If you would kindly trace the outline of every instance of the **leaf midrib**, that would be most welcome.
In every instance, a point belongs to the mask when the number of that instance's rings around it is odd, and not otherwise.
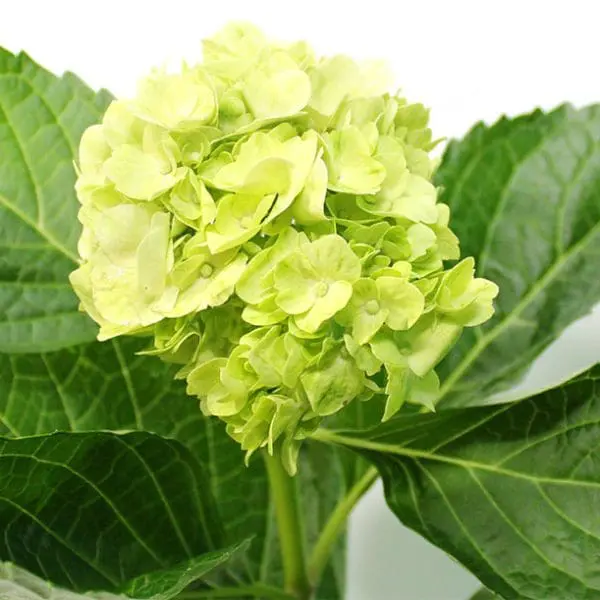
[[[559,258],[532,287],[506,318],[501,321],[494,327],[486,331],[442,384],[438,398],[438,402],[442,401],[452,389],[454,385],[477,359],[483,351],[517,319],[521,314],[549,286],[560,273],[568,261],[586,248],[589,242],[600,230],[600,222],[598,222],[575,244],[566,252],[562,254]]]
[[[66,257],[76,265],[80,264],[77,256],[62,244],[50,233],[43,228],[35,221],[13,204],[4,196],[0,194],[0,204],[11,212],[37,233],[41,237],[45,239],[51,247]]]
[[[539,476],[489,464],[434,453],[422,450],[417,450],[396,445],[355,438],[335,433],[325,429],[319,429],[311,437],[323,442],[337,444],[359,449],[380,452],[413,459],[421,459],[448,464],[468,470],[486,471],[498,475],[512,477],[524,480],[535,485],[542,483],[560,485],[600,489],[600,482]]]
[[[14,458],[31,460],[37,463],[66,470],[78,479],[93,489],[96,494],[108,505],[117,518],[126,528],[145,551],[163,568],[167,566],[165,562],[150,548],[135,529],[130,524],[113,502],[97,485],[67,463],[61,463],[41,458],[31,454],[22,454],[14,452],[0,454],[0,460],[7,458]],[[83,555],[79,554],[67,541],[60,538],[66,548],[83,559]],[[90,566],[95,566],[88,558],[86,560]],[[24,507],[20,507],[21,511],[28,514]],[[54,535],[55,539],[59,539],[59,535]],[[0,498],[0,500],[5,500],[5,498]]]

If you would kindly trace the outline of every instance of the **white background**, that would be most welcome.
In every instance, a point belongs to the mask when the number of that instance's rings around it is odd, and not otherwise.
[[[493,121],[503,113],[514,115],[537,107],[550,108],[567,100],[578,106],[600,100],[600,55],[599,4],[597,0],[560,2],[553,0],[460,1],[390,0],[303,1],[165,0],[127,1],[5,0],[1,3],[0,45],[14,51],[25,49],[33,58],[56,73],[71,69],[94,87],[106,87],[119,96],[131,94],[137,78],[153,66],[199,57],[199,42],[230,20],[251,20],[279,39],[308,39],[319,52],[388,59],[397,76],[398,84],[410,98],[433,107],[432,122],[436,136],[462,136],[477,120]],[[403,527],[387,511],[379,487],[365,498],[351,522],[348,600],[463,600],[478,587],[477,581],[440,552]],[[554,381],[600,358],[600,310],[594,317],[570,330],[558,349],[546,354],[526,383],[532,389],[549,379]]]

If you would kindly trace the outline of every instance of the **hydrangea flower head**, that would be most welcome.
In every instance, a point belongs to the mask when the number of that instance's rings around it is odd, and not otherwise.
[[[379,63],[358,63],[345,56],[317,58],[306,43],[276,44],[251,25],[233,24],[204,43],[204,61],[174,74],[158,70],[140,83],[135,99],[113,101],[101,124],[88,128],[81,141],[77,187],[83,230],[79,244],[81,265],[70,277],[84,310],[99,324],[101,341],[120,335],[146,335],[151,341],[146,352],[181,365],[180,375],[206,415],[220,418],[248,456],[261,448],[280,454],[289,473],[295,473],[299,445],[322,421],[352,403],[385,397],[384,420],[391,418],[407,402],[434,408],[439,385],[434,369],[464,329],[490,319],[497,286],[475,276],[473,259],[459,261],[459,242],[449,228],[449,207],[437,202],[437,191],[431,181],[435,165],[429,154],[436,144],[428,127],[428,110],[389,91],[390,73]]]

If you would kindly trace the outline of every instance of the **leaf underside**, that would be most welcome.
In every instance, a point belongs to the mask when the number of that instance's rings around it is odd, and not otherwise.
[[[445,412],[440,414],[397,418],[366,433],[334,437],[333,441],[355,448],[377,465],[383,477],[388,505],[403,522],[458,559],[488,587],[507,600],[562,600],[567,599],[594,600],[600,596],[600,529],[596,508],[600,503],[600,465],[596,450],[600,443],[600,364],[563,386],[518,403]]]

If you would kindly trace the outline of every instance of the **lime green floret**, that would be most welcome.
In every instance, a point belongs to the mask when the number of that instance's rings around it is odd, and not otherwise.
[[[140,83],[135,99],[113,101],[100,124],[88,129],[81,140],[77,186],[83,230],[79,244],[81,266],[70,276],[83,308],[100,326],[99,340],[121,335],[147,336],[150,342],[145,352],[181,366],[178,376],[187,380],[189,395],[198,397],[203,413],[223,420],[248,457],[261,448],[280,454],[289,473],[295,473],[299,445],[323,421],[353,402],[381,402],[383,420],[391,418],[407,402],[434,409],[440,385],[434,369],[465,328],[478,325],[491,318],[497,286],[474,276],[474,260],[460,258],[458,240],[449,228],[449,207],[437,202],[437,190],[431,182],[435,164],[428,154],[437,144],[428,128],[428,110],[390,92],[391,76],[382,62],[358,63],[345,56],[318,58],[306,43],[274,44],[253,26],[233,24],[204,44],[204,61],[174,74],[159,70]]]

